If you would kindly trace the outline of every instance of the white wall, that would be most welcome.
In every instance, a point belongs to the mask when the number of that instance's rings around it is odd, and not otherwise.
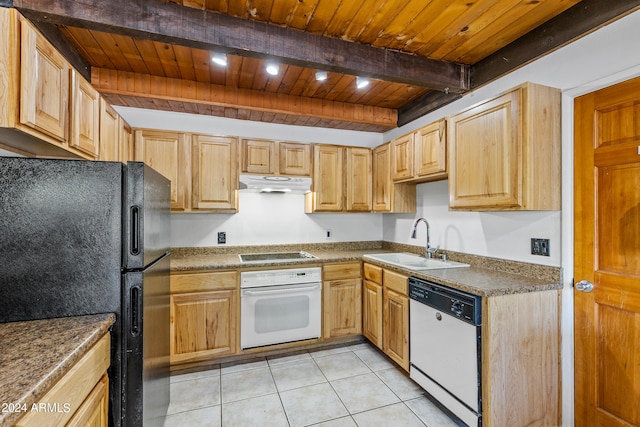
[[[562,212],[467,213],[447,211],[446,184],[442,182],[418,185],[418,217],[423,216],[432,221],[432,242],[448,249],[542,264],[554,265],[563,267],[562,342],[563,426],[574,426],[573,359],[573,149],[573,103],[575,97],[640,75],[640,51],[635,42],[640,39],[640,10],[629,15],[468,95],[457,101],[398,129],[385,133],[384,141],[389,140],[496,95],[528,80],[562,89]],[[384,239],[407,243],[413,218],[406,215],[389,215],[384,218]],[[530,237],[551,237],[551,257],[547,259],[527,254],[524,246]],[[418,241],[423,242],[424,236],[419,234]]]

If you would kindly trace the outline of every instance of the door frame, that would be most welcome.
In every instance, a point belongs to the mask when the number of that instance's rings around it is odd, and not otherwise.
[[[563,287],[562,291],[561,346],[562,398],[562,414],[563,424],[570,426],[574,425],[574,402],[575,398],[574,387],[574,298],[573,294],[574,250],[574,153],[575,146],[574,135],[574,104],[575,98],[616,84],[640,76],[640,65],[632,68],[592,81],[562,92],[562,199],[561,226],[562,230],[561,241],[561,258]]]

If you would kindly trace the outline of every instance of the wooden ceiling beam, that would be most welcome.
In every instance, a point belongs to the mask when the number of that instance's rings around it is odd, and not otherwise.
[[[13,0],[14,7],[35,23],[40,22],[79,27],[214,51],[221,50],[231,54],[277,61],[283,63],[388,81],[456,93],[462,93],[469,89],[469,73],[466,65],[440,61],[405,53],[327,37],[302,31],[183,6],[171,2],[155,0],[139,0],[122,2],[98,0]]]
[[[481,61],[470,67],[471,81],[471,91],[525,65],[579,38],[640,8],[640,0],[584,0],[580,2]],[[398,125],[401,126],[429,113],[459,98],[457,94],[440,94],[436,92],[430,92],[399,109]]]
[[[377,132],[383,132],[397,127],[397,110],[377,107],[289,95],[271,94],[253,90],[230,88],[224,86],[156,76],[92,67],[91,84],[102,94],[112,100],[117,99],[116,95],[126,99],[152,100],[157,101],[182,103],[201,108],[230,108],[287,115],[291,117],[315,117],[320,119],[354,124],[353,129],[373,129]]]

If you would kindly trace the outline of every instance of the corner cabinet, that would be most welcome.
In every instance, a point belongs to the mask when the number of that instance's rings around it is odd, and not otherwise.
[[[328,264],[323,267],[323,339],[360,334],[362,328],[361,299],[361,263],[357,261],[344,263]]]
[[[496,98],[479,104],[449,118],[450,171],[449,176],[450,208],[462,210],[560,210],[561,157],[560,120],[561,107],[560,90],[530,83],[526,83]]]
[[[170,307],[170,364],[176,364],[206,360],[216,357],[236,354],[239,330],[238,276],[236,271],[223,271],[221,272],[192,272],[181,274],[171,274],[170,279],[171,286]]]
[[[391,176],[391,158],[390,143],[386,143],[375,148],[372,154],[373,184],[372,195],[372,212],[400,213],[416,212],[416,188],[415,184],[409,183],[394,183]]]
[[[363,335],[406,371],[409,371],[409,312],[408,277],[370,264],[364,263],[364,298],[363,321]]]

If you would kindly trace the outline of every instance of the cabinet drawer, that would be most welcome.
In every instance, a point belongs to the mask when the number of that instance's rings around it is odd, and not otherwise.
[[[65,425],[82,404],[106,372],[110,364],[110,335],[106,334],[45,394],[36,404],[60,405],[69,404],[69,411],[45,411],[41,412],[33,411],[29,412],[16,423],[16,427],[29,426],[50,426]]]
[[[215,290],[230,289],[236,289],[238,282],[237,271],[224,271],[222,272],[206,272],[179,274],[171,274],[170,279],[171,294],[180,293],[199,292]]]
[[[378,284],[382,284],[382,268],[370,264],[364,263],[364,278]]]
[[[403,295],[408,295],[408,277],[385,269],[383,273],[384,277],[384,287],[387,289],[392,290]]]
[[[330,264],[323,266],[323,281],[338,279],[357,278],[361,277],[361,266],[360,262],[350,262],[348,263]]]

